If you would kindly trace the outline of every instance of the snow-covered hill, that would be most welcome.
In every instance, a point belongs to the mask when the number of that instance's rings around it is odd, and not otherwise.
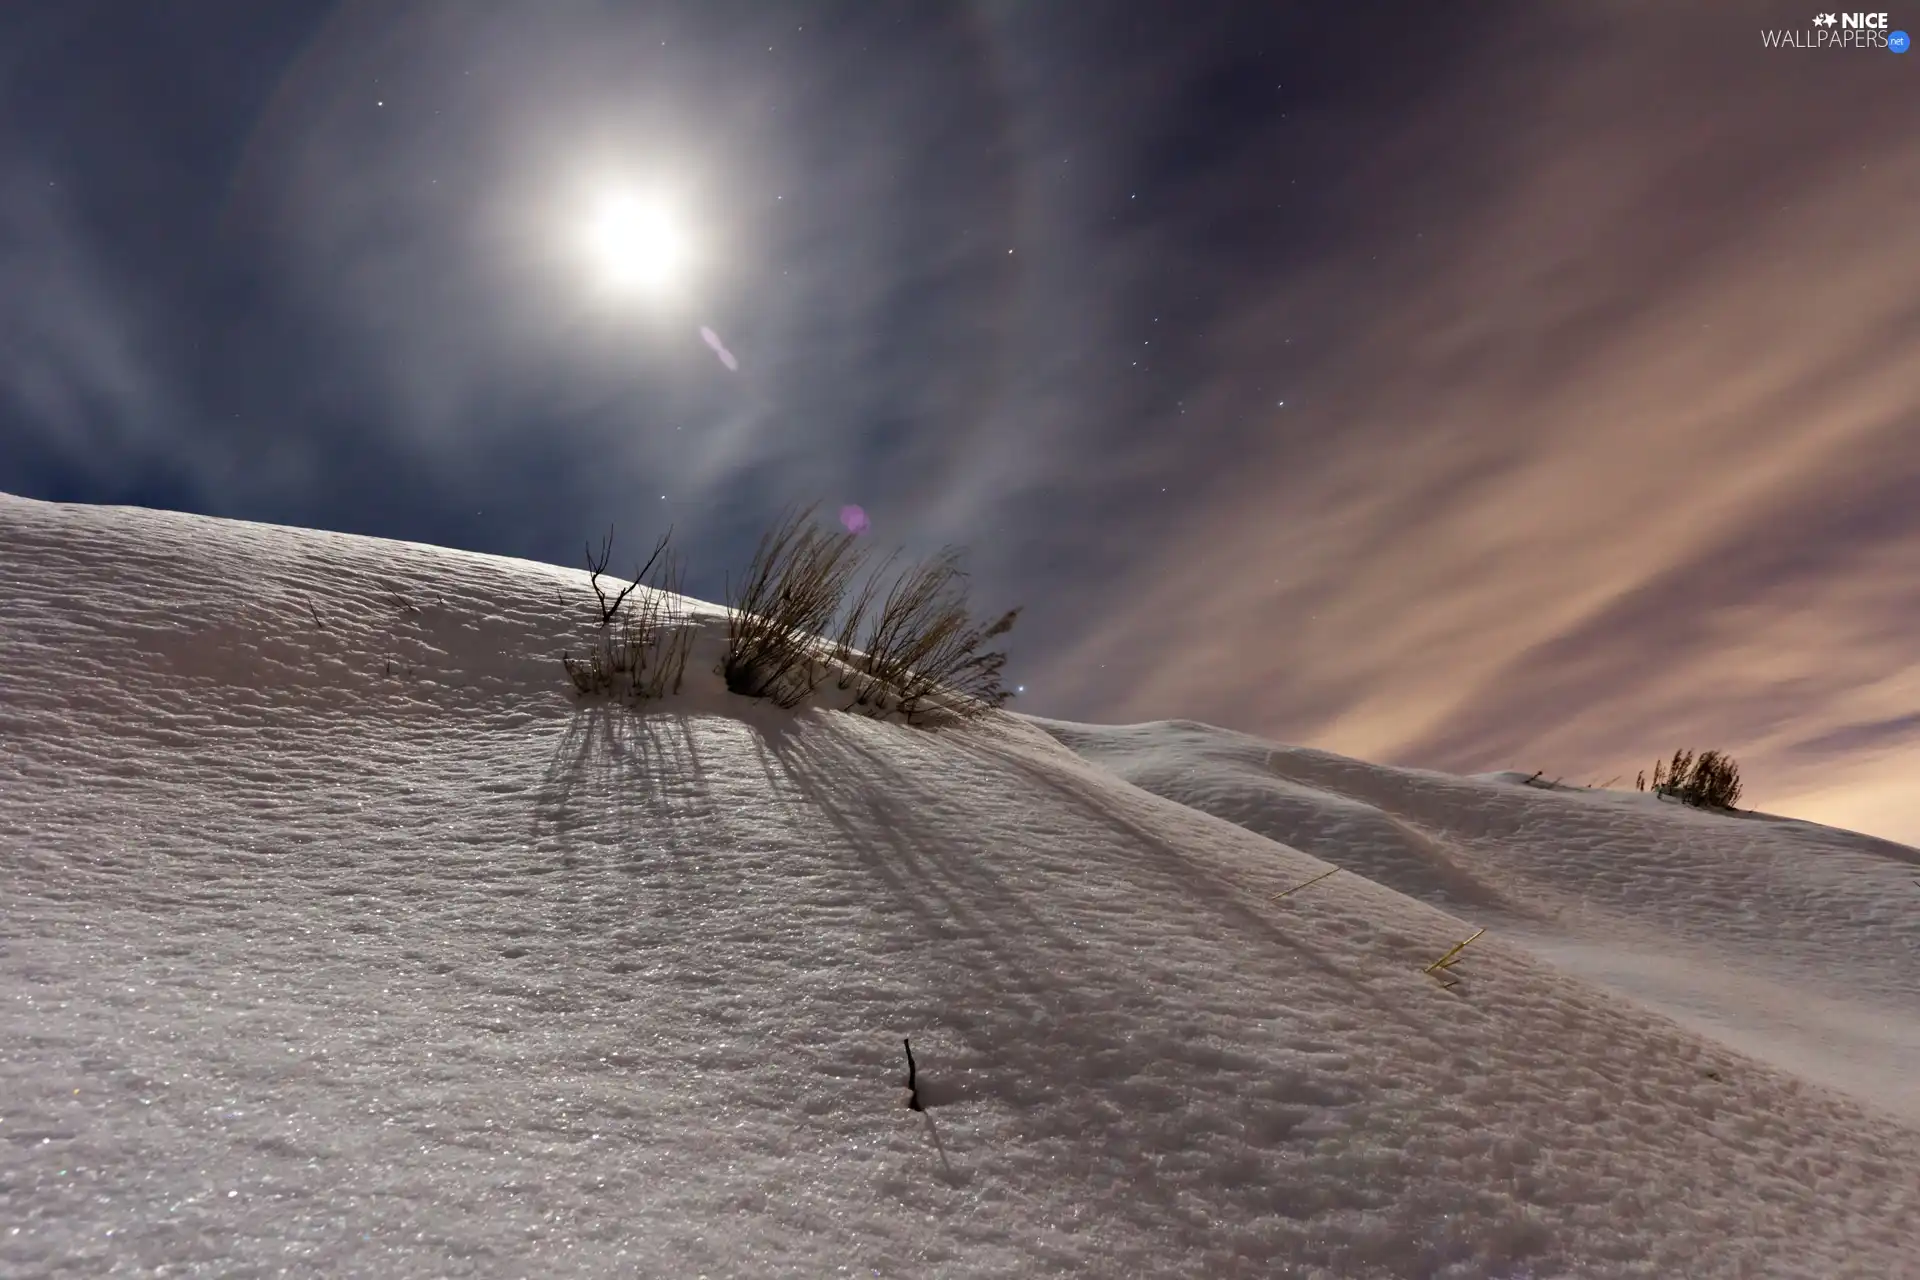
[[[1136,784],[1458,914],[1733,1045],[1920,1124],[1920,852],[1876,838],[1764,815],[1703,813],[1645,793],[1528,786],[1525,775],[1459,776],[1377,766],[1318,751],[1286,747],[1192,722],[1111,727],[1042,722],[1060,740]]]
[[[173,515],[0,500],[0,1270],[5,1276],[155,1274],[682,1276],[1920,1277],[1920,1145],[1911,1089],[1882,1070],[1916,1035],[1913,852],[1797,824],[1701,815],[1649,800],[1388,770],[1183,724],[1104,729],[1020,720],[938,735],[814,708],[794,715],[742,703],[705,678],[653,715],[575,702],[557,657],[590,629],[582,573],[431,548]],[[1484,924],[1445,988],[1424,967]],[[925,1112],[906,1108],[904,1038],[912,1038]]]

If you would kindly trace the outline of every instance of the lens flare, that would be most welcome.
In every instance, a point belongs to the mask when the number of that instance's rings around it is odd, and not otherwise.
[[[738,371],[738,360],[711,328],[703,326],[699,331],[702,339],[713,351],[721,363],[730,371]]]

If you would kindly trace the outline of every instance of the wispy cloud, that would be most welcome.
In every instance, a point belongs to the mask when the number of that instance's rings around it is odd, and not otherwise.
[[[177,406],[159,367],[150,329],[152,319],[92,249],[56,181],[18,169],[0,176],[0,297],[0,401],[16,444],[68,459],[101,480],[117,481],[177,443]]]
[[[1920,621],[1920,596],[1903,570],[1920,550],[1920,511],[1909,498],[1920,469],[1920,260],[1904,250],[1903,214],[1920,194],[1920,147],[1882,138],[1854,141],[1858,121],[1882,117],[1899,87],[1843,65],[1721,64],[1686,76],[1702,45],[1678,55],[1619,34],[1578,44],[1581,73],[1515,59],[1451,94],[1379,159],[1417,170],[1423,147],[1483,177],[1413,242],[1411,219],[1390,219],[1392,235],[1248,299],[1221,337],[1217,379],[1260,359],[1297,315],[1340,316],[1306,417],[1243,434],[1242,484],[1193,511],[1045,679],[1111,716],[1204,715],[1362,754],[1466,769],[1514,765],[1604,777],[1681,743],[1728,746],[1747,762],[1760,799],[1920,837],[1920,799],[1883,805],[1889,760],[1920,745],[1889,731],[1868,747],[1809,753],[1803,744],[1920,708],[1920,668],[1901,639]],[[1392,198],[1380,172],[1354,199]],[[1208,411],[1239,407],[1219,389]]]

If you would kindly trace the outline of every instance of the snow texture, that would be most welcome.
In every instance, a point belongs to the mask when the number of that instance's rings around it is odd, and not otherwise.
[[[578,700],[558,658],[585,645],[594,617],[583,572],[412,545],[143,511],[0,502],[0,1275],[1450,1277],[1920,1277],[1920,893],[1915,851],[1800,823],[1699,813],[1648,798],[1382,768],[1181,722],[1114,729],[1016,718],[934,734],[812,706],[790,714],[726,695],[711,671],[715,610],[692,608],[703,635],[683,696],[645,710]],[[925,1112],[906,1107],[904,1039],[911,1037]],[[1425,967],[1483,925],[1444,984]]]

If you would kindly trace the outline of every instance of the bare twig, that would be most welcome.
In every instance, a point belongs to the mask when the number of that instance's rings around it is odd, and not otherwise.
[[[403,614],[417,613],[418,609],[409,598],[390,582],[382,582],[388,602]]]
[[[601,614],[601,625],[605,627],[611,624],[629,595],[643,580],[666,550],[672,533],[671,528],[661,537],[648,560],[632,577],[627,587],[620,591],[610,603],[599,581],[612,557],[613,530],[611,525],[597,558],[590,543],[586,550],[591,585],[597,598]]]
[[[316,627],[322,630],[326,629],[318,613],[313,601],[310,597],[306,599],[306,603],[313,621]]]
[[[1279,901],[1338,873],[1341,868],[1336,867],[1289,889],[1270,895],[1269,901]]]
[[[681,597],[681,567],[678,557],[669,549],[670,529],[630,585],[610,600],[597,581],[611,553],[611,532],[598,557],[588,547],[588,565],[601,612],[600,630],[583,658],[563,653],[563,665],[580,694],[616,696],[637,700],[660,698],[678,692],[693,638],[692,626],[674,615],[668,599]],[[626,604],[632,592],[644,583],[648,588],[635,608]]]
[[[1483,927],[1461,942],[1456,944],[1442,957],[1425,968],[1424,972],[1434,975],[1441,981],[1443,988],[1449,989],[1457,983],[1457,979],[1449,982],[1446,975],[1457,962],[1466,947],[1487,931]]]
[[[906,1084],[910,1092],[908,1107],[916,1111],[925,1111],[917,1087],[916,1068],[911,1049],[910,1040],[902,1039],[905,1046],[908,1066],[908,1076]]]

